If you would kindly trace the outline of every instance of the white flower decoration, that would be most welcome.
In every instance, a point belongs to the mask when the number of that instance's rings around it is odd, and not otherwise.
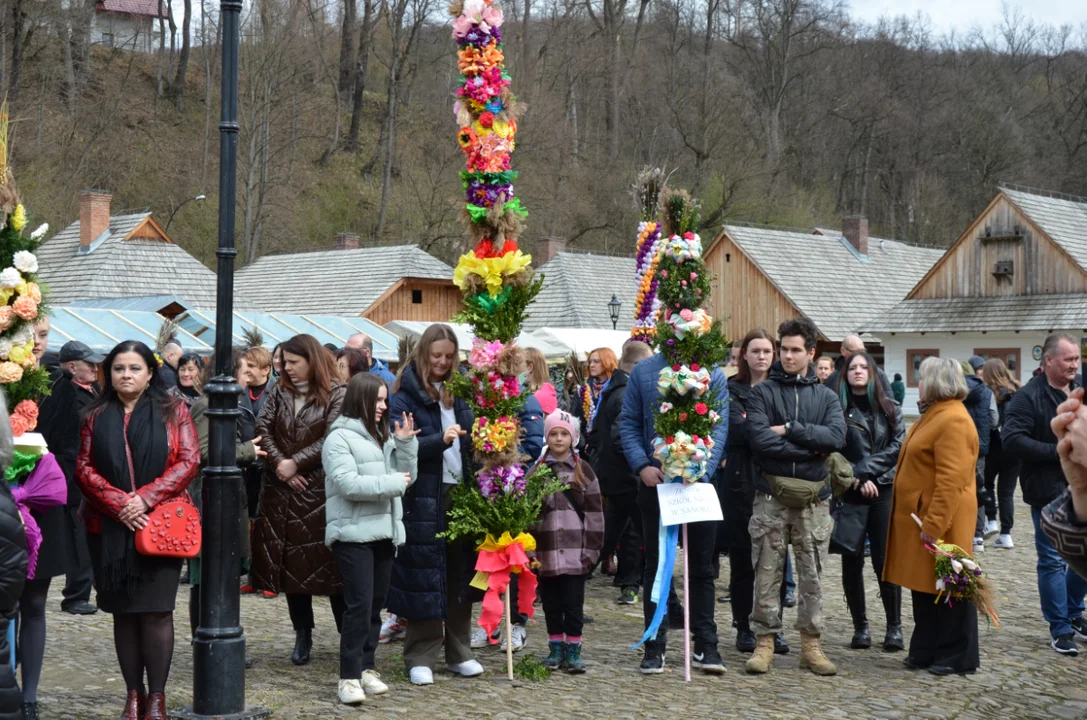
[[[23,325],[19,330],[11,335],[11,339],[15,345],[25,345],[28,343],[33,343],[33,332],[29,325]]]
[[[14,254],[13,263],[16,269],[23,273],[35,273],[38,269],[38,262],[36,256],[32,253],[28,251],[19,251]]]
[[[21,273],[15,267],[9,267],[0,272],[0,286],[7,289],[15,289],[23,280]]]
[[[14,345],[11,339],[3,336],[0,340],[0,359],[7,360],[10,352]]]
[[[30,238],[33,240],[37,240],[44,236],[48,232],[49,228],[48,223],[44,223],[41,225],[31,233]]]

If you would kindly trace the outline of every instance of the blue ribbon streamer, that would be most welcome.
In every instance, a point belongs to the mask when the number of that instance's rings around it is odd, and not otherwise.
[[[667,526],[659,526],[658,541],[659,546],[658,563],[650,600],[656,603],[654,615],[650,624],[641,639],[632,649],[636,649],[644,645],[647,641],[656,639],[658,631],[667,611],[667,599],[671,589],[673,575],[678,545],[679,525]]]

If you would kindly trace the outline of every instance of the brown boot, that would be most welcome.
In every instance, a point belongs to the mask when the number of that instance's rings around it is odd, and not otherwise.
[[[837,671],[836,667],[824,654],[821,649],[819,636],[801,633],[802,647],[799,663],[800,669],[810,669],[813,673],[823,676],[830,676],[835,675]]]
[[[147,698],[147,707],[146,714],[143,716],[144,720],[168,720],[166,708],[166,699],[164,693],[150,693]]]
[[[770,670],[774,655],[774,635],[763,635],[758,637],[757,645],[753,652],[752,656],[747,661],[745,665],[746,671],[753,674],[765,674]]]

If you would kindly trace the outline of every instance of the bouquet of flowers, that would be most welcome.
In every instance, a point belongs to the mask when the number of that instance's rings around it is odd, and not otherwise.
[[[7,165],[7,107],[5,103],[0,106],[0,215],[4,223],[0,233],[0,384],[5,394],[13,432],[16,437],[35,429],[38,417],[38,402],[50,392],[48,372],[38,365],[33,353],[34,343],[33,324],[48,314],[46,291],[37,281],[38,263],[35,253],[48,229],[48,225],[42,225],[28,235],[23,234],[28,221],[27,212],[22,204],[10,169]]]
[[[524,109],[510,91],[510,77],[505,73],[501,26],[504,20],[502,10],[493,0],[456,0],[450,5],[460,73],[453,110],[459,127],[456,139],[465,156],[467,170],[460,173],[466,202],[461,216],[474,248],[459,258],[453,281],[463,293],[463,309],[453,320],[471,325],[475,336],[465,375],[453,374],[450,390],[470,404],[475,418],[470,435],[476,468],[466,468],[461,482],[452,491],[453,505],[443,538],[467,538],[477,544],[476,584],[486,591],[479,624],[492,634],[503,613],[501,597],[511,581],[511,574],[520,580],[519,611],[532,617],[536,582],[526,553],[535,549],[535,541],[526,530],[537,520],[544,497],[562,488],[545,465],[527,474],[525,464],[533,460],[518,451],[521,432],[519,420],[528,392],[520,349],[515,344],[529,304],[541,290],[542,278],[535,278],[530,257],[517,246],[527,212],[513,190],[518,173],[510,168],[518,121]]]
[[[957,598],[974,603],[980,613],[987,617],[999,628],[999,619],[996,612],[993,587],[980,566],[971,558],[967,552],[957,545],[939,540],[934,544],[925,544],[926,549],[935,557],[935,588],[937,592],[937,603],[942,599],[950,605]],[[910,514],[921,527],[923,522],[914,514]]]

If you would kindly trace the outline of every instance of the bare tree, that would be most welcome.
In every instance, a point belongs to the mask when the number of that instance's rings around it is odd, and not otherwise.
[[[171,93],[176,106],[179,112],[184,112],[184,103],[185,81],[190,53],[190,29],[192,10],[192,0],[183,0],[182,43],[175,76],[171,88]]]
[[[352,102],[352,113],[350,125],[344,147],[345,151],[353,153],[357,151],[359,146],[359,135],[361,130],[363,105],[369,61],[370,47],[373,30],[378,18],[374,17],[377,0],[363,0],[363,15],[362,24],[359,30],[359,41],[353,77]]]

